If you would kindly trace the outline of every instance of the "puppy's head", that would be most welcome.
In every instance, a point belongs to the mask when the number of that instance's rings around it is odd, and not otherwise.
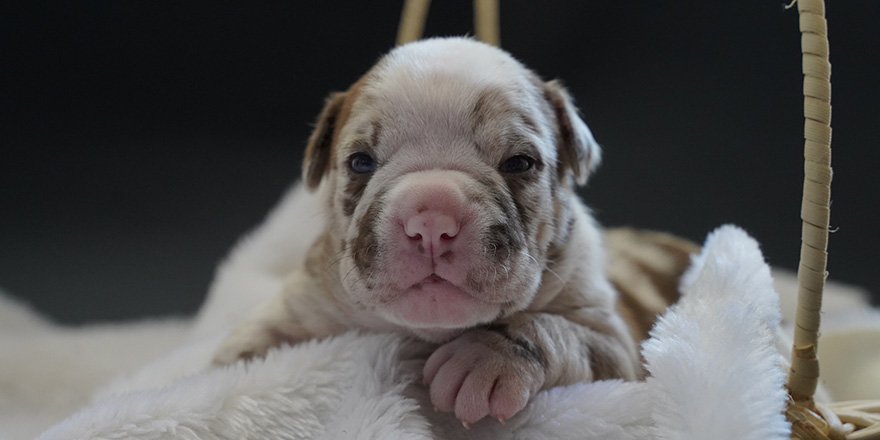
[[[304,180],[311,188],[327,184],[328,228],[339,251],[333,259],[348,300],[394,324],[420,330],[423,335],[474,326],[526,308],[535,296],[548,261],[547,252],[552,243],[562,241],[570,228],[569,200],[573,183],[584,184],[591,169],[599,162],[599,149],[564,89],[556,82],[544,82],[507,54],[488,45],[461,38],[426,40],[396,48],[346,92],[331,95],[308,144],[304,165]]]

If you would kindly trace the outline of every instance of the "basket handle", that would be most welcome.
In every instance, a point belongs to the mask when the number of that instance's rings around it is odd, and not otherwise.
[[[400,45],[420,39],[423,35],[429,7],[431,0],[405,0],[398,29],[396,44]],[[500,33],[499,4],[498,0],[474,0],[474,24],[476,37],[483,42],[496,46],[500,46]]]
[[[804,81],[804,105],[805,171],[801,216],[803,221],[801,254],[798,272],[798,305],[796,316],[791,370],[788,377],[787,386],[794,401],[813,408],[812,400],[818,383],[819,365],[816,355],[819,331],[822,296],[826,277],[827,251],[830,210],[830,186],[832,177],[831,160],[831,95],[829,51],[824,0],[797,0],[800,24]]]

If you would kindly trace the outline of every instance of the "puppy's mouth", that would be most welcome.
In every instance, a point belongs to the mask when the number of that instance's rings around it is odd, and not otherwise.
[[[425,286],[433,286],[438,284],[445,283],[452,285],[451,283],[435,273],[431,274],[420,281],[413,284],[410,288],[413,289],[421,289]]]
[[[435,273],[432,274],[413,284],[402,292],[405,294],[421,295],[424,299],[434,301],[460,297],[469,299],[478,302],[490,302],[480,299],[479,295],[469,291],[455,283],[446,279]]]
[[[423,301],[431,303],[455,301],[468,300],[482,302],[473,295],[467,292],[453,283],[434,273],[415,283],[403,291],[401,296],[410,296],[419,301]]]
[[[385,316],[390,320],[414,328],[463,328],[490,321],[498,314],[501,305],[480,300],[439,275],[432,273],[404,290],[400,295],[384,305]]]

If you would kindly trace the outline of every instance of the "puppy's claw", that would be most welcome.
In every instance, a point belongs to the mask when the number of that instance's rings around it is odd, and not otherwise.
[[[500,417],[496,417],[496,418],[501,425],[505,425],[506,423],[506,419],[502,417],[498,416]]]
[[[464,421],[462,421],[462,424],[465,429],[468,430],[470,429],[470,424],[468,422]]]

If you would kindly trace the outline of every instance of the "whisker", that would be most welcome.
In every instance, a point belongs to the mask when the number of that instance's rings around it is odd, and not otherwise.
[[[328,270],[332,268],[333,266],[338,264],[344,259],[346,255],[342,252],[335,254],[334,257],[338,257],[339,258],[334,258],[329,261],[327,265]]]
[[[348,277],[356,268],[356,266],[352,266],[352,268],[342,277],[341,281],[344,282]]]
[[[565,283],[565,280],[556,272],[548,267],[544,269],[556,277],[560,282]]]

